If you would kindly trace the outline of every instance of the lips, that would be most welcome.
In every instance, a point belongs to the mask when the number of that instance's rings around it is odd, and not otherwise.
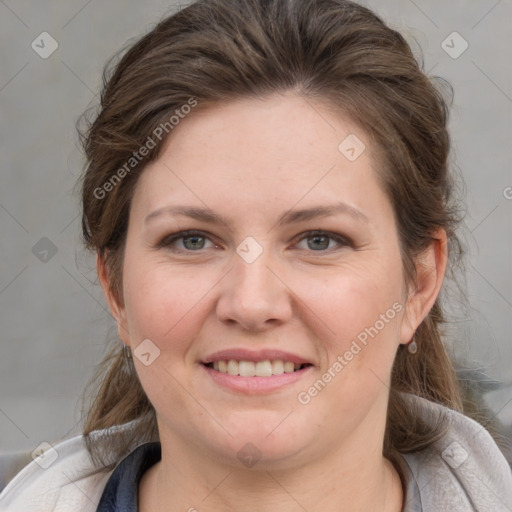
[[[248,377],[270,377],[293,373],[312,365],[309,361],[295,354],[274,350],[264,350],[256,352],[242,349],[232,349],[215,353],[205,359],[202,364],[215,371],[233,376]]]
[[[271,361],[267,360],[257,362],[244,360],[239,361],[233,360],[222,360],[206,365],[217,371],[231,375],[246,377],[270,377],[274,375],[281,375],[284,373],[292,373],[306,366],[295,364],[291,361],[275,360]]]

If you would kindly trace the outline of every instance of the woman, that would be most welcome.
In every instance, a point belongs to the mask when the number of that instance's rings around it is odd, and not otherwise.
[[[368,9],[346,0],[199,0],[165,20],[127,51],[105,82],[100,111],[83,140],[88,163],[83,182],[83,232],[87,246],[96,251],[98,275],[122,341],[104,361],[99,388],[88,414],[83,436],[63,442],[43,456],[50,464],[35,460],[11,482],[0,497],[1,510],[148,511],[378,510],[383,512],[512,510],[512,474],[502,454],[485,428],[463,415],[457,380],[440,335],[443,312],[439,296],[445,276],[461,256],[455,230],[458,220],[447,162],[449,143],[446,101],[417,64],[407,43]]]

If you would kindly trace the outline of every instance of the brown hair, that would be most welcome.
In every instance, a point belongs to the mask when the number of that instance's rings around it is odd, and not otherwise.
[[[145,164],[156,158],[165,138],[157,140],[162,128],[172,137],[173,117],[178,119],[187,104],[203,105],[245,97],[261,98],[288,90],[329,106],[354,119],[370,138],[378,153],[379,177],[395,211],[406,281],[415,283],[414,258],[431,242],[434,231],[441,226],[448,234],[451,269],[463,254],[454,230],[460,219],[453,205],[451,175],[447,169],[450,144],[447,128],[448,108],[440,88],[422,70],[405,39],[364,6],[345,0],[199,0],[165,19],[129,49],[104,78],[100,112],[89,127],[83,141],[88,164],[83,180],[83,235],[87,246],[104,258],[114,295],[122,301],[122,265],[131,196]],[[426,447],[441,435],[440,429],[425,426],[400,392],[415,394],[460,411],[461,399],[455,374],[441,338],[440,325],[444,321],[440,298],[416,331],[418,353],[411,357],[401,344],[394,364],[384,448],[385,455],[392,459],[396,451],[409,452]],[[87,414],[84,432],[92,455],[99,457],[89,433],[140,418],[139,427],[109,449],[115,462],[131,444],[158,438],[155,413],[139,382],[132,363],[125,358],[119,341],[102,363],[98,375],[101,383]],[[140,162],[133,156],[151,140],[155,144]]]

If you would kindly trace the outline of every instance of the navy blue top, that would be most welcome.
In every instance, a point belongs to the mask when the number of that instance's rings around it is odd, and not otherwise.
[[[161,460],[161,447],[160,442],[149,442],[138,447],[134,450],[119,463],[108,480],[98,505],[96,512],[138,512],[138,486],[143,474],[147,470],[153,465]]]

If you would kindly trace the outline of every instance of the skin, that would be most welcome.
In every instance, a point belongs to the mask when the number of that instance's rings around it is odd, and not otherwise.
[[[119,302],[111,291],[104,262],[98,258],[98,274],[124,343],[134,350],[144,340],[149,338],[161,353],[148,367],[133,357],[140,381],[156,410],[162,446],[162,461],[146,471],[139,488],[139,506],[142,511],[178,510],[297,511],[399,511],[403,497],[398,472],[382,454],[391,367],[399,344],[409,342],[439,293],[446,267],[446,235],[439,229],[433,243],[417,260],[418,286],[405,284],[393,208],[377,179],[368,136],[350,120],[290,92],[261,100],[247,99],[207,106],[184,119],[173,131],[157,160],[147,166],[138,182],[131,206],[123,271],[123,292]],[[279,349],[302,356],[314,366],[297,381],[268,394],[242,394],[216,384],[201,363],[208,354],[228,348]],[[306,406],[298,402],[297,395],[317,381],[350,346],[357,335],[373,324],[396,303],[404,307]],[[344,213],[282,225],[277,220],[290,210],[330,205],[341,201],[365,214],[366,220]],[[155,210],[178,205],[209,208],[226,219],[227,226],[167,213],[156,214],[146,223],[145,218]],[[352,163],[337,148],[348,134],[356,134],[367,149]],[[200,250],[183,239],[161,245],[162,239],[186,229],[202,230],[207,236]],[[253,263],[247,263],[235,250],[248,235],[254,238],[264,251]],[[261,458],[252,468],[243,466],[236,454],[248,442],[258,448]],[[319,229],[351,240],[346,245],[331,238],[327,247],[306,232]]]

